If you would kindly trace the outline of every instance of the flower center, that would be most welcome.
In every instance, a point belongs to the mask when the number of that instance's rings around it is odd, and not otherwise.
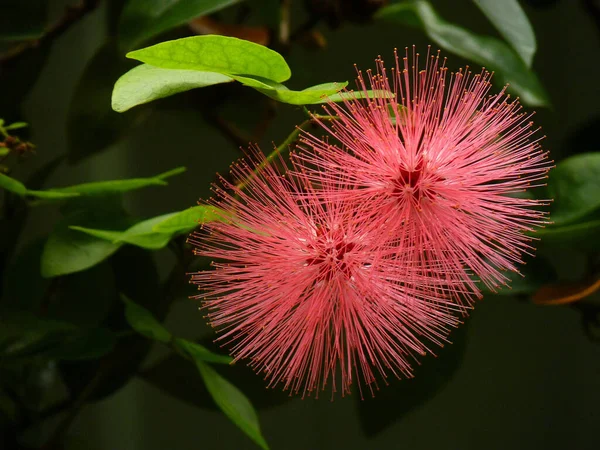
[[[435,195],[434,182],[442,180],[440,176],[427,172],[424,166],[423,160],[419,160],[413,171],[402,167],[398,168],[398,175],[392,182],[392,195],[400,200],[411,199],[418,203],[424,197],[430,200],[434,199]]]
[[[352,259],[351,253],[355,249],[356,244],[347,240],[341,233],[329,233],[321,226],[317,231],[317,238],[315,242],[309,246],[309,256],[305,262],[307,266],[317,266],[319,270],[318,279],[328,281],[332,279],[334,275],[340,273],[346,276],[350,276]]]

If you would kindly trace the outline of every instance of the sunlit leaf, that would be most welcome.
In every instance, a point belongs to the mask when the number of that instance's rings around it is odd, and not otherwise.
[[[160,0],[129,0],[123,11],[119,27],[119,40],[123,49],[130,49],[158,34],[184,24],[197,17],[209,14],[239,2],[241,0],[172,0],[168,1]]]
[[[149,311],[122,295],[121,297],[125,305],[125,315],[128,322],[133,329],[142,335],[148,338],[164,343],[169,343],[172,338],[171,334],[158,321]]]
[[[238,76],[233,76],[234,79],[247,86],[253,88],[267,96],[281,102],[290,104],[299,105],[322,103],[327,100],[327,97],[334,95],[348,84],[347,82],[334,82],[321,84],[307,88],[301,91],[296,91],[290,90],[282,84],[266,80],[261,80],[254,78]]]
[[[555,225],[562,225],[572,223],[599,209],[600,209],[600,152],[578,154],[559,163],[555,169],[551,171],[548,183],[548,192],[550,197],[554,199],[551,210],[550,218]]]
[[[517,0],[473,0],[474,2],[498,30],[502,36],[506,39],[521,57],[528,67],[531,67],[532,61],[537,48],[537,45],[534,31],[525,13]]]
[[[519,55],[504,42],[493,37],[476,34],[466,29],[446,21],[440,17],[431,4],[425,0],[406,0],[401,2],[392,4],[379,10],[375,17],[420,28],[426,33],[429,38],[441,47],[468,60],[484,66],[488,69],[495,71],[494,79],[503,84],[509,83],[512,91],[516,92],[524,103],[534,106],[549,106],[548,96],[536,75],[529,69]]]
[[[260,77],[277,82],[283,82],[290,78],[291,71],[283,57],[275,51],[261,45],[231,37],[212,35],[191,37],[168,41],[128,53],[126,56],[160,68],[207,71],[220,73],[228,75],[239,75]]]
[[[269,448],[264,438],[261,433],[257,414],[254,408],[248,399],[241,391],[220,375],[211,367],[200,360],[196,358],[195,362],[208,390],[214,401],[229,419],[253,440],[257,444],[265,450]]]
[[[123,112],[135,106],[146,103],[192,89],[234,81],[231,77],[219,73],[188,70],[167,69],[154,67],[146,64],[142,64],[134,68],[125,74],[116,82],[112,95],[112,108],[118,112]]]

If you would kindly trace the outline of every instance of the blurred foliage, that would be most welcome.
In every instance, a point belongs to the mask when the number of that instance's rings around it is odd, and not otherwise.
[[[496,72],[495,81],[509,85],[526,106],[548,107],[552,103],[533,65],[538,44],[528,17],[518,1],[473,0],[490,26],[490,36],[471,31],[468,24],[449,22],[438,12],[434,1],[305,0],[302,4],[306,21],[297,24],[287,1],[189,0],[67,1],[58,15],[52,16],[45,0],[4,0],[0,6],[0,116],[0,165],[1,208],[0,261],[2,284],[0,307],[0,432],[6,448],[24,448],[22,435],[52,416],[62,419],[44,448],[57,448],[82,406],[110,395],[137,376],[176,398],[199,407],[220,410],[260,448],[269,448],[260,428],[257,410],[281,404],[289,399],[282,391],[265,390],[263,381],[242,364],[234,364],[208,341],[200,343],[177,336],[162,325],[174,301],[181,295],[185,274],[194,268],[190,250],[183,237],[202,223],[223,219],[222,213],[205,204],[141,219],[128,212],[126,197],[141,189],[168,189],[167,179],[186,170],[181,167],[152,177],[123,179],[49,188],[43,184],[66,158],[71,166],[106,150],[144,124],[153,110],[172,107],[172,96],[179,93],[177,106],[200,112],[203,118],[237,146],[259,138],[266,125],[244,122],[258,117],[223,118],[219,107],[237,102],[252,112],[265,105],[267,126],[276,108],[275,102],[301,106],[343,100],[347,81],[327,82],[296,91],[283,85],[292,75],[284,55],[299,45],[313,51],[324,46],[318,26],[340,27],[346,22],[384,21],[422,33],[441,48]],[[552,260],[543,255],[528,259],[520,273],[506,274],[509,287],[488,294],[512,294],[544,304],[576,304],[587,324],[598,322],[598,307],[588,299],[598,288],[600,241],[600,156],[595,145],[597,119],[572,138],[569,152],[579,154],[560,161],[550,175],[548,186],[534,191],[539,198],[553,199],[548,226],[534,235],[543,250],[574,249],[590,258],[584,281],[566,284],[559,280]],[[68,151],[23,180],[19,170],[36,157],[36,147],[29,139],[28,124],[22,121],[21,105],[44,67],[54,40],[101,8],[106,34],[76,84],[66,123]],[[459,366],[467,344],[468,328],[463,326],[452,334],[453,344],[439,350],[439,357],[426,357],[412,380],[381,380],[387,393],[358,403],[361,426],[368,435],[377,434],[442,391]],[[53,208],[50,233],[27,240],[21,235],[32,209],[42,207]],[[175,261],[167,278],[161,279],[152,252],[168,247]],[[163,344],[169,354],[147,369],[142,366],[154,342]],[[309,118],[274,151],[276,156],[296,143],[300,130],[314,123]],[[201,25],[230,35],[189,36]],[[57,381],[65,388],[62,398],[47,401]],[[530,5],[546,7],[553,1],[527,0]],[[178,166],[177,154],[169,150],[170,167]],[[268,47],[238,37],[259,37]],[[254,129],[251,138],[240,130]],[[257,96],[239,94],[245,88]]]

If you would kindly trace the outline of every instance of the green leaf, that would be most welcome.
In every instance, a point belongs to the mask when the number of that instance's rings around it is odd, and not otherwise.
[[[283,103],[298,105],[313,104],[326,102],[327,98],[335,94],[340,90],[347,86],[348,82],[336,82],[326,83],[310,87],[300,91],[289,90],[286,86],[269,80],[246,77],[238,76],[232,76],[235,80],[262,93],[267,96]]]
[[[26,122],[16,122],[4,127],[4,130],[9,131],[25,128],[29,126]]]
[[[180,338],[174,338],[174,345],[186,353],[195,361],[200,361],[223,364],[230,364],[234,361],[230,356],[217,354],[212,352],[202,345]]]
[[[96,195],[107,195],[125,192],[151,186],[164,186],[168,184],[165,179],[185,172],[186,167],[178,167],[167,172],[148,178],[140,178],[94,182],[60,188],[55,188],[44,191],[35,191],[38,195],[42,192],[46,194],[52,193],[65,194],[71,194],[91,196]]]
[[[551,210],[550,219],[555,225],[563,225],[575,222],[600,208],[600,151],[572,156],[559,163],[555,169],[551,171],[547,187],[550,198],[554,199]]]
[[[27,189],[23,183],[8,176],[0,173],[0,187],[9,191],[17,194],[21,196],[25,195],[27,193]]]
[[[261,433],[257,414],[254,408],[245,395],[208,365],[196,358],[195,362],[198,369],[210,394],[215,402],[228,418],[253,440],[257,444],[262,448],[267,450],[269,447]]]
[[[473,0],[474,2],[498,30],[502,36],[506,39],[521,57],[528,67],[531,67],[533,58],[537,48],[536,40],[534,31],[525,13],[517,0]]]
[[[591,253],[600,251],[600,239],[597,238],[600,236],[600,220],[591,220],[585,222],[561,226],[550,226],[537,231],[533,236],[541,238],[540,247],[545,247],[552,246],[562,248],[576,249]]]
[[[388,386],[383,385],[374,398],[366,398],[362,400],[357,396],[360,423],[367,436],[371,437],[379,433],[392,424],[396,423],[413,410],[433,398],[444,389],[460,366],[466,349],[468,326],[464,324],[452,332],[450,339],[452,343],[435,349],[437,356],[427,355],[419,359],[419,364],[414,363],[414,378],[398,380],[390,377],[387,381]]]
[[[211,35],[191,37],[168,41],[128,53],[127,57],[158,67],[170,69],[196,70],[222,73],[226,75],[238,75],[260,77],[278,82],[283,82],[290,78],[291,72],[284,58],[276,52],[263,46],[247,41],[231,37]]]
[[[210,205],[198,205],[172,215],[168,218],[160,222],[153,226],[153,231],[164,233],[186,233],[191,231],[200,223],[222,220],[226,213]]]
[[[115,231],[89,228],[78,226],[71,226],[70,228],[104,240],[110,241],[115,244],[121,244],[126,243],[149,249],[159,249],[165,247],[168,243],[172,236],[172,233],[154,232],[153,227],[159,223],[173,216],[175,213],[168,214],[145,220],[136,224],[124,231]]]
[[[520,273],[512,271],[503,272],[509,280],[507,286],[503,286],[495,291],[490,291],[486,286],[481,283],[479,285],[484,294],[507,295],[515,295],[532,294],[536,292],[540,287],[557,279],[557,275],[554,267],[547,262],[544,258],[539,256],[535,257],[529,257],[525,259],[525,264],[518,267]]]
[[[495,71],[495,79],[503,84],[509,83],[511,89],[517,93],[524,103],[534,106],[549,106],[548,96],[536,75],[530,71],[518,54],[502,41],[493,37],[479,35],[449,22],[440,17],[431,4],[424,0],[408,0],[385,7],[376,12],[375,17],[404,24],[422,29],[428,37],[443,48],[460,56]]]
[[[119,39],[121,46],[125,49],[130,49],[154,36],[171,29],[185,24],[195,18],[212,13],[239,2],[239,0],[130,0],[124,8],[119,26]]]
[[[124,213],[119,206],[110,204],[110,197],[102,197],[96,202],[86,198],[86,210],[79,205],[65,216],[55,227],[45,244],[41,259],[41,274],[46,278],[58,276],[85,270],[101,262],[117,251],[122,244],[100,239],[68,228],[74,225],[89,227],[112,227],[117,228],[124,227],[129,222],[125,217]]]
[[[124,112],[135,106],[146,103],[192,89],[234,81],[231,77],[219,73],[188,70],[167,69],[154,67],[146,64],[142,64],[132,69],[117,80],[112,95],[112,108],[118,112]]]
[[[224,213],[209,205],[200,205],[181,212],[169,213],[142,221],[123,231],[102,229],[78,226],[71,226],[70,228],[97,238],[106,240],[116,244],[126,243],[148,249],[155,250],[165,247],[175,234],[182,234],[190,232],[201,223],[223,219]]]
[[[125,304],[125,317],[132,328],[140,334],[148,338],[164,343],[168,343],[172,340],[172,336],[154,317],[149,311],[125,297],[123,294],[121,298]]]

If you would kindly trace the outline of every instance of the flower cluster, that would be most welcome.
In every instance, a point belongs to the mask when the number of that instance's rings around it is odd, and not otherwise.
[[[522,255],[533,250],[527,233],[544,224],[544,213],[537,208],[541,203],[518,194],[544,180],[550,165],[539,144],[528,115],[503,91],[489,96],[491,74],[462,71],[449,74],[439,55],[428,55],[422,69],[417,54],[398,59],[390,77],[380,59],[375,74],[368,72],[368,84],[359,72],[359,87],[365,95],[350,93],[342,104],[330,103],[324,108],[338,118],[330,123],[320,122],[327,135],[324,139],[304,132],[298,150],[287,165],[282,158],[270,164],[258,149],[251,149],[248,159],[232,166],[233,177],[245,181],[242,188],[222,179],[211,202],[223,215],[222,220],[206,224],[189,239],[197,248],[196,253],[213,259],[214,270],[192,274],[192,281],[198,285],[210,322],[220,333],[219,340],[227,345],[236,360],[243,359],[266,377],[270,386],[281,385],[293,393],[317,394],[329,384],[334,392],[349,393],[354,383],[371,391],[388,376],[409,377],[416,358],[447,342],[448,333],[480,294],[480,281],[492,289],[506,283],[505,270],[516,271]],[[379,94],[369,99],[369,87]]]

